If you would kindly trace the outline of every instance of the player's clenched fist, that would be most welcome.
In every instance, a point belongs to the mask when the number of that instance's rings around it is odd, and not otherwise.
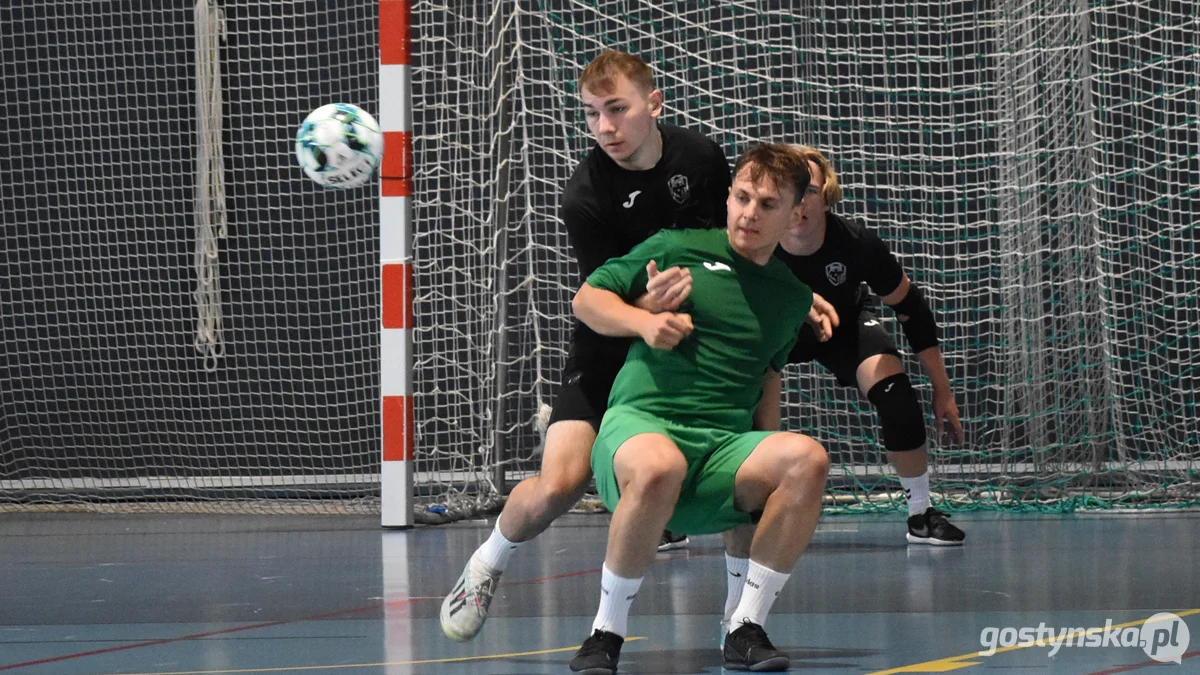
[[[692,332],[693,327],[690,315],[667,312],[649,315],[640,332],[646,343],[657,349],[670,350],[676,346]]]

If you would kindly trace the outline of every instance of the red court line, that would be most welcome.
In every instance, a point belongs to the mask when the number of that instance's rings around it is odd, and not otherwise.
[[[382,603],[298,618],[273,621],[207,632],[149,641],[107,648],[74,653],[53,657],[0,666],[1,671],[98,655],[167,644],[251,630],[330,618],[388,607],[430,600],[441,600],[442,596],[435,597],[418,597],[386,603]],[[585,570],[509,583],[510,585],[534,584],[600,573],[602,568]],[[655,559],[654,563],[710,555],[707,553],[690,553],[686,556],[676,556]]]
[[[1157,661],[1151,660],[1143,663],[1131,665],[1090,673],[1087,675],[1114,675],[1118,673],[1128,672],[1146,667],[1159,666],[1165,666],[1170,664]],[[1200,656],[1200,650],[1182,654],[1181,659],[1188,659],[1196,656]]]
[[[207,632],[143,642],[52,657],[19,663],[0,666],[0,671],[73,659],[133,649],[160,645],[256,629],[329,618],[381,608],[389,604],[401,604],[433,598],[415,598],[402,601],[367,606],[294,619],[273,621]]]

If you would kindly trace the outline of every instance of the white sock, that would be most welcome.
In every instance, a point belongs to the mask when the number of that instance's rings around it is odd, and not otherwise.
[[[742,597],[750,562],[748,558],[733,557],[726,553],[727,582],[728,586],[723,620],[728,624]]]
[[[917,477],[900,477],[900,483],[906,494],[908,501],[908,510],[910,516],[924,513],[931,505],[929,490],[929,473],[927,469],[923,474]]]
[[[617,576],[605,564],[602,570],[600,606],[592,629],[610,632],[625,638],[627,632],[628,616],[632,602],[644,578],[629,579]]]
[[[791,574],[777,572],[750,560],[746,577],[746,582],[740,603],[730,618],[730,628],[735,631],[745,620],[762,626],[776,598]]]
[[[520,546],[520,542],[510,542],[501,532],[498,518],[494,529],[487,541],[476,550],[473,559],[498,572],[503,572],[506,568],[513,551]]]

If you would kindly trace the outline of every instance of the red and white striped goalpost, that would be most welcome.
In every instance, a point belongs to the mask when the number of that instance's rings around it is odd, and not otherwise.
[[[411,11],[409,0],[379,0],[380,73],[379,78],[379,121],[385,138],[381,172],[380,221],[381,306],[381,415],[382,433],[381,518],[383,527],[407,528],[413,526],[413,419],[411,369],[413,279],[411,261],[412,180],[413,172],[410,57],[411,53],[410,27]]]
[[[384,528],[411,528],[413,524],[413,420],[411,367],[413,280],[411,264],[412,181],[413,173],[410,52],[410,0],[379,0],[380,75],[379,80],[379,119],[385,138],[381,175],[380,211],[381,335],[380,343],[382,459],[381,470],[381,523]],[[408,533],[384,531],[381,538],[381,548],[386,646],[385,655],[387,663],[403,663],[413,660],[412,589],[410,585]]]

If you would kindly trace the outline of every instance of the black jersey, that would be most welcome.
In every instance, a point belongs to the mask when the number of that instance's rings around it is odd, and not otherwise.
[[[580,283],[609,259],[625,255],[635,246],[662,229],[726,227],[726,201],[731,181],[729,164],[720,146],[700,133],[659,122],[663,143],[662,156],[655,166],[645,171],[630,171],[619,166],[597,145],[592,148],[568,181],[562,200],[561,217],[578,264]],[[603,337],[576,320],[573,342],[576,357],[582,363],[597,360],[602,367],[620,369],[632,340]]]
[[[820,248],[811,255],[801,256],[792,255],[779,246],[775,253],[801,281],[832,304],[843,321],[852,320],[867,302],[869,295],[864,283],[876,294],[882,296],[892,293],[900,284],[904,273],[901,266],[887,246],[875,233],[859,222],[827,213],[825,239]]]

